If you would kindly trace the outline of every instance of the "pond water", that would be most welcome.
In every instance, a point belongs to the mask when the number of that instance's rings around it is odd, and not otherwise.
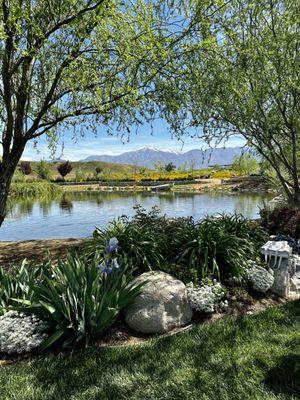
[[[76,238],[91,236],[95,227],[105,227],[112,220],[124,214],[130,216],[134,214],[133,206],[140,204],[147,209],[157,205],[161,211],[171,217],[193,216],[197,220],[208,214],[239,212],[249,218],[256,218],[259,214],[259,207],[267,196],[254,194],[231,194],[209,193],[205,194],[155,193],[83,192],[81,193],[69,193],[54,199],[14,199],[9,201],[6,220],[0,230],[0,241],[6,241],[57,238],[65,238],[69,237]]]

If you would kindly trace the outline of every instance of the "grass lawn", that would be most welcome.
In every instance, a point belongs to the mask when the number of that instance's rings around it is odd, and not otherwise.
[[[229,317],[214,323],[196,327],[192,331],[169,337],[152,340],[141,346],[132,346],[124,348],[91,348],[69,354],[53,355],[33,361],[0,368],[0,399],[28,400],[107,399],[169,399],[241,400],[252,399],[300,399],[300,302],[291,302],[282,306],[270,309],[255,316],[247,316],[236,319]]]

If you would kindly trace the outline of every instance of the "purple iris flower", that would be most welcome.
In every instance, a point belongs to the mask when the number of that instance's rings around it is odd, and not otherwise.
[[[106,262],[107,263],[103,262],[98,265],[98,269],[99,268],[101,274],[104,275],[110,275],[112,274],[114,270],[118,270],[120,269],[117,259],[111,259]]]
[[[106,252],[109,254],[111,254],[118,251],[119,246],[119,242],[117,238],[114,237],[110,239],[108,245],[106,247]]]

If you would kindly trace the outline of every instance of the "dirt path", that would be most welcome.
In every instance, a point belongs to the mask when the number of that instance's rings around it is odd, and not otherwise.
[[[25,258],[39,262],[47,260],[49,255],[52,260],[65,257],[68,250],[72,248],[79,249],[83,246],[88,243],[90,239],[78,239],[69,238],[65,239],[36,240],[27,241],[9,242],[0,242],[0,266],[18,263]]]

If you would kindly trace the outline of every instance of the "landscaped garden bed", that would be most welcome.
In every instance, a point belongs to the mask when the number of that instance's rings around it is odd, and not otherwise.
[[[52,391],[64,390],[66,373],[58,383],[54,367],[58,358],[66,364],[68,357],[74,368],[77,354],[83,354],[84,364],[88,353],[92,363],[111,354],[111,366],[116,372],[121,367],[113,355],[123,350],[125,354],[145,352],[153,359],[147,367],[146,361],[140,364],[142,376],[151,363],[158,371],[163,367],[154,362],[156,353],[158,364],[162,361],[156,352],[165,343],[175,343],[179,348],[166,347],[165,358],[179,351],[186,354],[179,368],[186,377],[197,372],[192,365],[197,360],[197,369],[203,376],[201,389],[208,399],[215,398],[205,375],[210,375],[214,368],[211,360],[207,365],[200,363],[195,353],[195,349],[201,352],[203,359],[210,360],[209,342],[217,340],[209,335],[218,335],[219,356],[230,369],[238,362],[244,350],[228,349],[236,339],[244,349],[250,339],[260,352],[267,339],[261,325],[266,326],[272,336],[280,328],[284,335],[288,335],[286,326],[280,325],[281,318],[294,314],[293,327],[299,324],[299,305],[282,305],[288,299],[276,295],[281,276],[271,262],[262,253],[278,243],[283,243],[292,261],[297,256],[298,248],[290,237],[277,236],[265,245],[270,236],[257,222],[249,221],[240,215],[222,215],[205,218],[199,222],[189,218],[167,218],[154,207],[149,213],[137,205],[135,217],[129,218],[124,216],[114,221],[104,230],[96,229],[93,238],[74,250],[56,253],[46,261],[23,261],[21,265],[16,264],[0,271],[0,355],[1,361],[0,380],[3,384],[0,390],[7,399],[12,398],[9,391],[19,389],[17,380],[9,390],[4,383],[7,370],[30,381],[29,371],[41,371],[47,363],[51,371],[49,380]],[[125,398],[127,393],[138,399],[141,393],[131,387],[103,388],[107,383],[105,366],[101,365],[103,380],[95,379],[97,396],[101,391],[103,398],[111,398],[113,390],[118,398]],[[200,385],[187,382],[175,387],[177,360],[166,363],[175,375],[167,379],[170,386],[166,393],[173,398],[181,398],[181,389],[186,391],[189,384],[191,396],[199,396]],[[267,382],[270,373],[273,388],[277,371],[271,372],[284,352],[278,343],[272,349],[278,355],[258,371]],[[269,393],[267,384],[263,383],[258,394],[250,382],[251,392],[258,398],[278,398]],[[150,398],[165,398],[160,384],[151,388],[146,378]],[[26,399],[44,398],[43,387],[38,395],[32,387],[21,391]],[[125,366],[125,380],[135,381],[134,374]],[[227,398],[233,398],[232,385],[224,388]],[[263,317],[255,315],[278,304],[282,307],[266,312]],[[80,378],[84,385],[90,386],[89,379],[84,373]],[[236,389],[240,397],[244,393],[241,379]],[[284,275],[286,296],[291,286]],[[290,367],[290,373],[295,375],[298,362]],[[298,386],[292,385],[291,393],[296,393]],[[235,332],[236,337],[226,336],[229,331]],[[82,390],[78,398],[87,398]],[[276,316],[272,324],[270,317],[272,313]],[[202,346],[207,342],[209,347],[205,350]],[[54,255],[64,257],[57,261]],[[56,398],[69,398],[56,394]],[[258,338],[251,332],[257,330]],[[287,390],[283,381],[281,389]]]

